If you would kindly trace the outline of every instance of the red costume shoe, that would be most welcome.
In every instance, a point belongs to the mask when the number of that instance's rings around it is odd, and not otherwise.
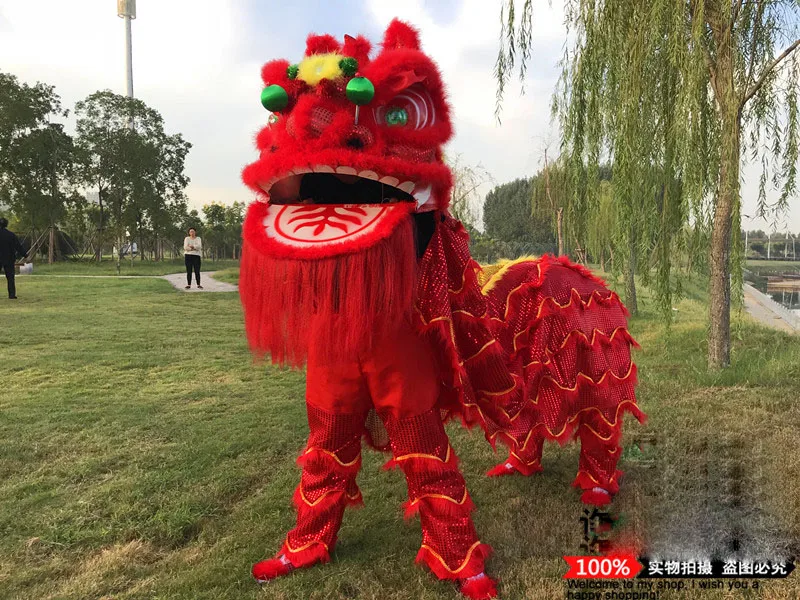
[[[466,580],[459,580],[459,590],[462,595],[472,600],[488,600],[497,597],[496,582],[484,573],[481,573]]]

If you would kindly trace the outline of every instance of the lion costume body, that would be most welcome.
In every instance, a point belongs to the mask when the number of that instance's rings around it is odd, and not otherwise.
[[[543,440],[581,439],[580,467],[575,482],[587,503],[604,504],[619,490],[617,465],[623,413],[644,419],[635,401],[636,368],[631,359],[626,310],[617,296],[585,268],[553,256],[509,262],[485,271],[470,257],[465,228],[447,212],[453,176],[443,161],[442,146],[452,135],[448,106],[438,68],[421,50],[416,30],[396,20],[387,29],[380,54],[371,59],[368,40],[346,36],[343,45],[329,35],[310,35],[304,59],[296,66],[279,60],[264,65],[262,102],[273,114],[257,138],[260,159],[244,169],[243,179],[259,196],[246,215],[240,286],[249,343],[256,354],[269,353],[273,362],[308,368],[306,398],[310,436],[299,461],[304,471],[294,497],[298,521],[275,558],[255,565],[253,573],[260,582],[330,558],[345,507],[362,502],[356,479],[360,467],[362,436],[373,447],[393,453],[387,466],[403,470],[410,491],[405,514],[419,513],[424,538],[418,556],[439,578],[458,580],[462,594],[472,598],[495,597],[494,582],[483,573],[490,547],[480,542],[470,516],[473,506],[443,424],[452,417],[482,429],[492,446],[501,441],[509,447],[509,457],[489,475],[539,472]]]

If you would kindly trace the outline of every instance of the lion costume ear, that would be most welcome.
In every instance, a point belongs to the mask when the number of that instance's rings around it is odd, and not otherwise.
[[[404,48],[415,50],[421,50],[418,31],[408,24],[395,18],[389,25],[386,30],[382,44],[384,50]]]
[[[307,39],[305,55],[306,57],[318,54],[324,54],[338,52],[341,50],[340,44],[333,36],[326,34],[324,35],[310,34]]]

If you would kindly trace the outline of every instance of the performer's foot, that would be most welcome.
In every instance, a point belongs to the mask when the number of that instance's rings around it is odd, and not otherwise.
[[[471,600],[487,600],[497,597],[496,582],[488,576],[484,571],[477,575],[465,579],[459,580],[459,589],[462,595]]]
[[[198,284],[197,286],[197,290],[198,289],[202,290],[203,288],[202,286]]]
[[[542,471],[544,469],[536,462],[529,466],[527,466],[523,469],[508,461],[497,465],[488,471],[487,471],[486,475],[490,477],[497,477],[518,474],[518,473],[524,476],[530,476]]]
[[[191,289],[191,287],[192,286],[188,285],[183,288],[187,290]]]
[[[252,568],[252,574],[258,583],[263,583],[272,579],[287,575],[293,571],[294,567],[285,555],[281,554],[279,557],[265,560],[255,564]]]
[[[487,471],[486,475],[490,477],[497,477],[501,476],[512,475],[516,473],[517,471],[514,466],[510,463],[506,462],[497,465],[488,471]]]
[[[601,506],[609,504],[612,499],[612,495],[606,489],[599,487],[595,487],[590,490],[584,491],[581,497],[581,502],[588,505]]]

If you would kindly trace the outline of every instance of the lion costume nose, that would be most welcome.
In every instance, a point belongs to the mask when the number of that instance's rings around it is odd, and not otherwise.
[[[308,121],[300,127],[292,114],[287,121],[287,130],[289,134],[297,139],[312,139],[319,138],[333,122],[335,114],[325,107],[317,106],[311,109]],[[353,125],[342,132],[339,143],[344,147],[357,150],[361,150],[370,146],[375,142],[372,132],[365,125]]]

